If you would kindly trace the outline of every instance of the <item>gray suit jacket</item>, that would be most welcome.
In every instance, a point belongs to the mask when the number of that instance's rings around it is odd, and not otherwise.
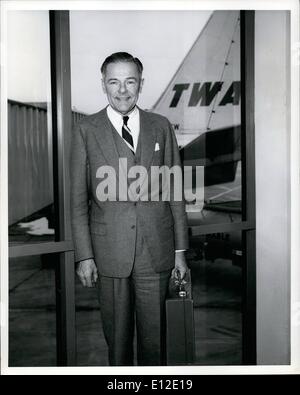
[[[137,236],[137,232],[141,232],[148,246],[154,270],[160,272],[174,268],[175,249],[188,249],[187,223],[184,200],[176,201],[171,189],[169,201],[161,201],[161,186],[158,191],[159,201],[140,201],[134,202],[130,200],[123,201],[117,192],[116,201],[100,201],[98,187],[100,180],[97,171],[100,167],[109,165],[115,170],[117,183],[122,176],[123,168],[119,166],[120,153],[117,148],[113,127],[107,116],[106,108],[97,113],[86,117],[76,125],[73,133],[70,168],[71,186],[71,212],[72,230],[76,262],[93,257],[101,275],[120,278],[129,276],[133,266]],[[172,166],[181,164],[176,138],[171,125],[165,117],[157,114],[146,112],[140,109],[140,132],[138,146],[140,154],[135,157],[128,150],[128,172],[132,165],[140,165],[145,167],[149,173],[151,166]],[[141,194],[149,194],[151,178],[149,174],[148,180],[149,188],[147,188],[147,177],[145,177]]]

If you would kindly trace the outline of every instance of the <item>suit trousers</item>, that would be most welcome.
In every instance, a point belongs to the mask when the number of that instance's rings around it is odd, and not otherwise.
[[[143,237],[137,233],[135,257],[132,272],[128,278],[115,278],[99,276],[98,291],[104,334],[108,346],[109,362],[110,366],[132,366],[134,362],[134,353],[133,346],[135,323],[136,321],[137,355],[137,362],[139,366],[153,366],[165,364],[165,301],[167,294],[169,278],[171,274],[170,270],[157,274],[152,267],[148,248]]]

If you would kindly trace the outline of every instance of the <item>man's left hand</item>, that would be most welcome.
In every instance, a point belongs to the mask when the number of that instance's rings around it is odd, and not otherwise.
[[[181,279],[183,279],[188,269],[188,267],[187,265],[184,251],[178,251],[176,252],[175,253],[175,267],[172,272],[172,277],[173,277],[177,278],[176,271],[179,271]]]

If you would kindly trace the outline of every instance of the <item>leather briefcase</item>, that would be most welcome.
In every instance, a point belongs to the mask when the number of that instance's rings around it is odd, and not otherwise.
[[[193,304],[191,288],[190,270],[188,272],[182,281],[172,277],[169,284],[169,296],[166,301],[166,359],[167,365],[186,365],[193,364],[195,360],[195,347],[194,324]]]

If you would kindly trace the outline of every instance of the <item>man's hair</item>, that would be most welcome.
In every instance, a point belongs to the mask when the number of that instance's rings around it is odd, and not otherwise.
[[[138,58],[134,57],[130,54],[125,52],[116,52],[107,57],[104,61],[101,67],[101,71],[102,75],[105,75],[108,64],[113,63],[126,62],[130,62],[136,64],[139,74],[142,75],[143,70],[143,66],[141,62]]]

